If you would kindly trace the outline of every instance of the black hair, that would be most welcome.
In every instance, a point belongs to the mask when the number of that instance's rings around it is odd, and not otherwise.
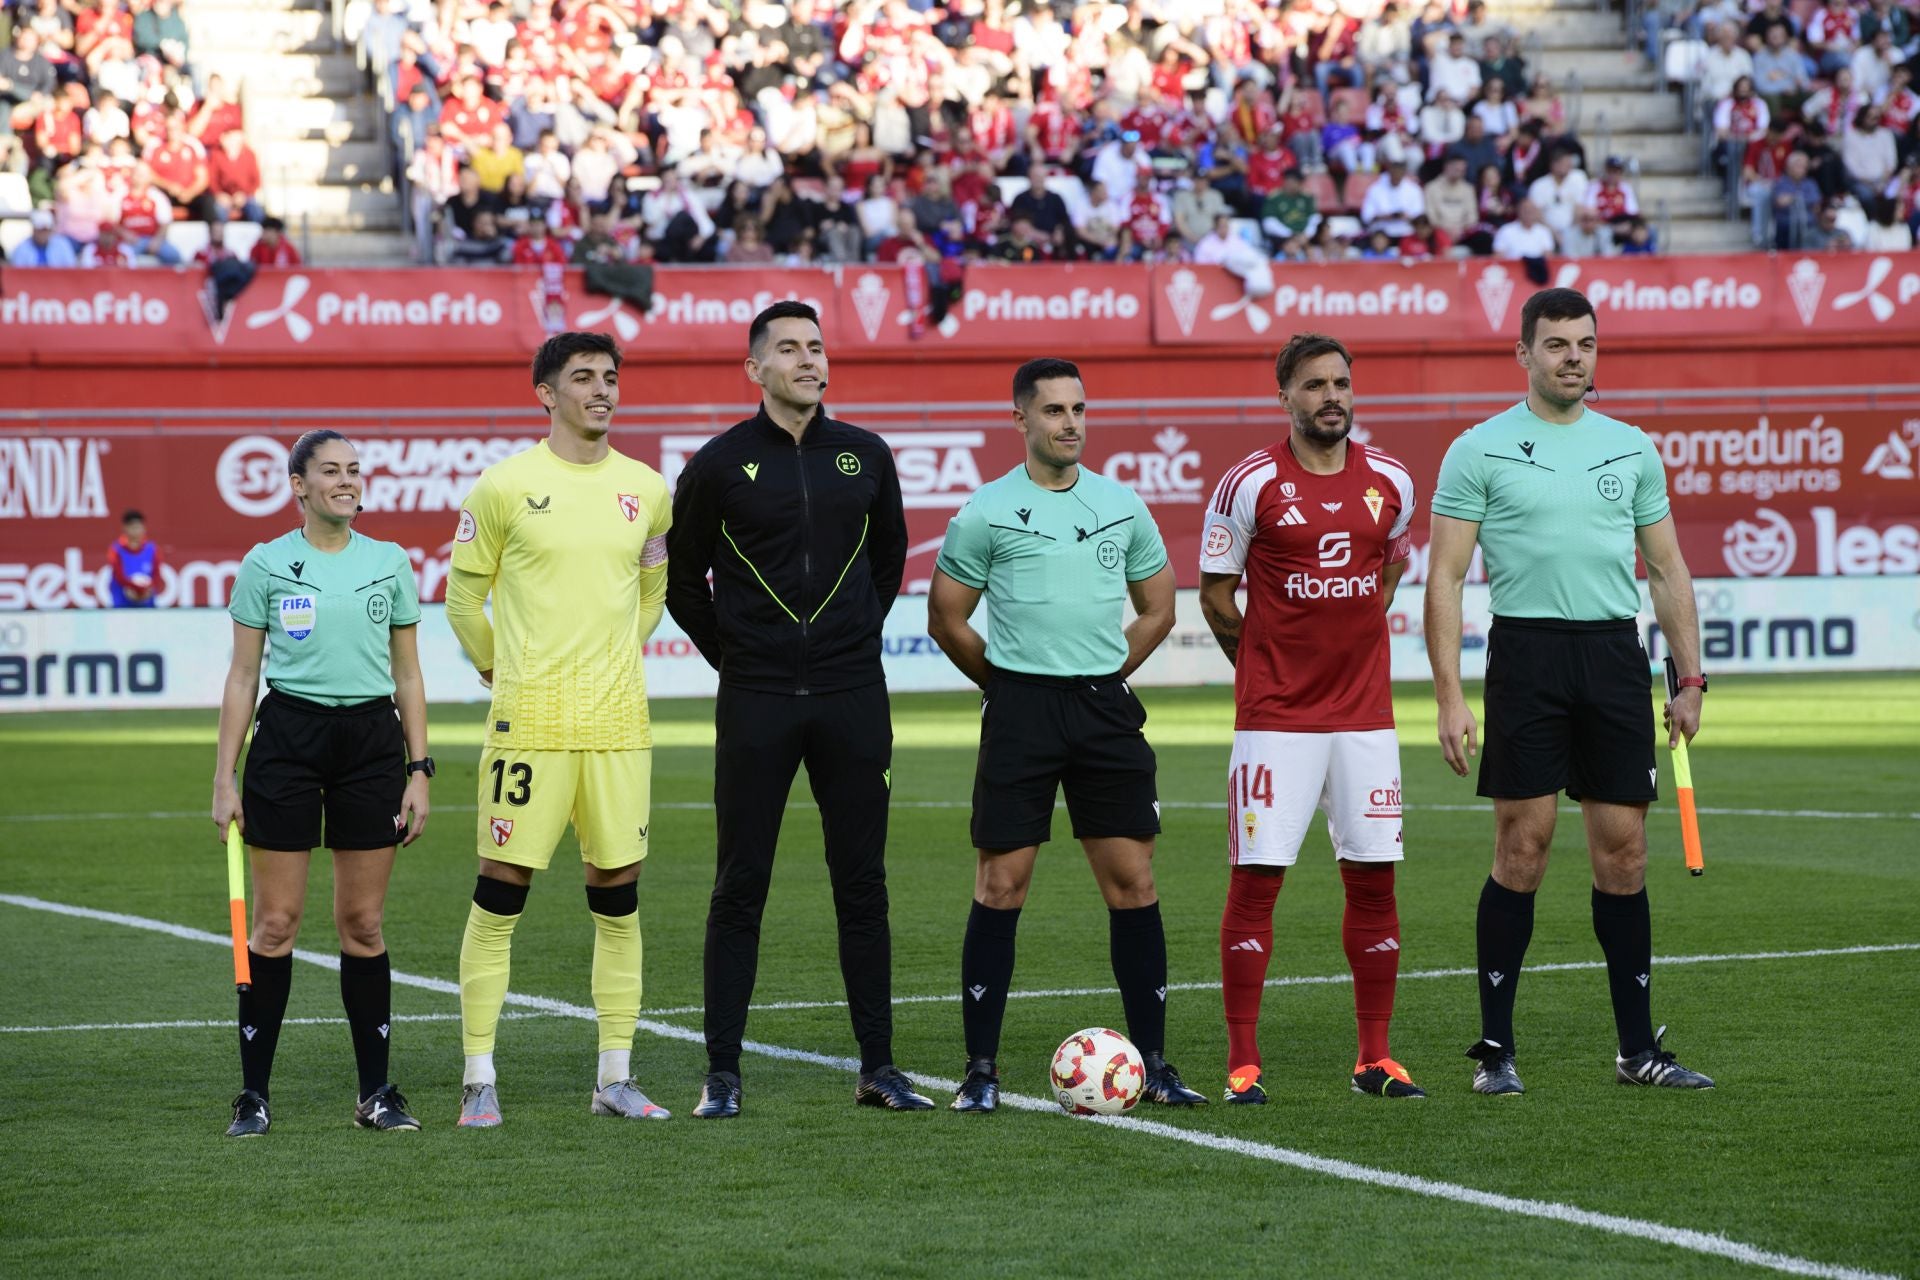
[[[813,323],[816,328],[820,327],[819,315],[811,305],[795,300],[783,300],[772,304],[760,312],[751,322],[748,335],[749,353],[758,359],[760,350],[773,322],[782,319],[800,319]]]
[[[123,514],[121,520],[122,526],[137,521],[145,524],[144,513],[138,509],[128,509]]]
[[[1553,321],[1571,320],[1593,316],[1597,327],[1597,316],[1593,306],[1586,296],[1577,290],[1569,288],[1551,288],[1535,292],[1522,307],[1520,340],[1523,346],[1532,347],[1538,322],[1542,320]]]
[[[351,445],[344,435],[332,429],[318,428],[306,432],[296,440],[288,454],[288,471],[290,476],[304,476],[314,453],[320,445],[330,441],[339,441]]]
[[[1065,378],[1082,379],[1076,363],[1058,358],[1044,357],[1027,361],[1015,371],[1012,386],[1013,401],[1017,407],[1023,407],[1030,402],[1036,393],[1039,382],[1050,379]]]
[[[586,354],[604,354],[610,358],[616,371],[621,366],[622,358],[614,339],[605,333],[571,331],[557,334],[547,339],[537,351],[532,364],[532,381],[534,386],[552,386],[573,356]]]
[[[261,220],[260,226],[263,231],[285,232],[286,226],[284,220],[276,216],[269,215]]]
[[[1351,369],[1353,360],[1350,352],[1340,341],[1326,334],[1308,331],[1294,334],[1277,355],[1275,365],[1276,386],[1283,390],[1292,381],[1300,366],[1308,361],[1327,354],[1339,354]]]

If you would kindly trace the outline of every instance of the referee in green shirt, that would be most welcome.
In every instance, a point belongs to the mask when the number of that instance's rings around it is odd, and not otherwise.
[[[1460,685],[1461,588],[1477,541],[1483,554],[1494,611],[1485,681],[1486,749],[1480,760],[1478,793],[1493,800],[1497,833],[1493,868],[1480,897],[1476,924],[1482,1037],[1467,1053],[1476,1061],[1473,1089],[1487,1095],[1518,1095],[1513,1023],[1516,987],[1533,926],[1535,894],[1544,876],[1562,788],[1581,806],[1592,870],[1592,920],[1605,957],[1617,1033],[1616,1078],[1624,1084],[1711,1089],[1713,1080],[1680,1066],[1662,1046],[1650,1016],[1651,926],[1645,882],[1647,806],[1656,796],[1650,665],[1637,633],[1636,549],[1646,562],[1652,606],[1682,677],[1680,693],[1666,708],[1670,742],[1697,732],[1704,689],[1692,581],[1677,542],[1661,461],[1645,433],[1586,407],[1598,357],[1595,309],[1578,291],[1561,288],[1535,293],[1524,306],[1516,358],[1530,377],[1526,399],[1457,437],[1446,453],[1435,492],[1424,626],[1437,699],[1439,736],[1447,763],[1462,777],[1477,746],[1476,727]]]
[[[237,819],[247,842],[255,895],[250,942],[251,985],[241,994],[238,1014],[243,1081],[228,1136],[261,1136],[269,1130],[268,1082],[287,1002],[312,848],[325,844],[334,854],[334,915],[340,943],[340,987],[359,1073],[355,1125],[382,1130],[418,1130],[403,1098],[387,1077],[390,1026],[390,966],[382,931],[385,898],[398,844],[412,844],[425,824],[433,762],[428,756],[425,699],[415,640],[421,614],[412,566],[404,548],[353,532],[363,490],[358,454],[340,433],[322,429],[303,434],[289,453],[290,483],[303,515],[303,526],[253,548],[243,561],[231,595],[233,650],[221,707],[211,816],[219,836]],[[241,787],[235,786],[235,767],[252,716],[252,739]],[[264,648],[267,695],[254,710]]]
[[[1016,927],[1040,845],[1049,839],[1056,790],[1064,786],[1069,815],[1109,909],[1111,957],[1129,1031],[1147,1066],[1146,1095],[1161,1104],[1187,1106],[1205,1103],[1164,1059],[1166,947],[1151,863],[1159,822],[1154,753],[1142,734],[1147,713],[1125,680],[1170,632],[1174,614],[1174,576],[1153,517],[1135,491],[1079,465],[1086,438],[1085,390],[1075,364],[1039,358],[1020,366],[1013,379],[1013,420],[1026,442],[1026,461],[977,491],[951,522],[936,565],[929,603],[929,632],[954,664],[985,691],[970,835],[977,849],[976,889],[962,953],[962,1003],[968,1063],[954,1111],[990,1113],[998,1104],[996,1054],[1014,963]],[[968,621],[984,597],[989,635],[983,638]],[[1123,625],[1124,603],[1130,598],[1138,617]]]

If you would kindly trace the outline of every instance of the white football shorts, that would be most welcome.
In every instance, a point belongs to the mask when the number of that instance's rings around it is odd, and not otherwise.
[[[1310,733],[1267,731],[1235,731],[1229,773],[1229,864],[1292,867],[1315,810],[1324,813],[1336,858],[1361,862],[1399,861],[1403,858],[1400,767],[1396,732],[1392,728],[1361,731]]]

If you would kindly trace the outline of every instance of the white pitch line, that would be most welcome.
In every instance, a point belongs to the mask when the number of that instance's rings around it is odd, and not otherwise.
[[[1920,820],[1920,812],[1898,811],[1846,811],[1811,809],[1763,809],[1724,807],[1699,807],[1696,812],[1713,817],[1788,818],[1841,821]],[[0,821],[22,823],[85,822],[201,819],[211,821],[206,810],[186,811],[138,811],[22,814],[14,815],[0,813]],[[922,810],[970,810],[970,800],[901,800],[891,800],[890,808]],[[1405,812],[1492,813],[1491,804],[1405,804]],[[1163,809],[1221,811],[1227,808],[1225,802],[1164,800]],[[659,802],[652,806],[655,810],[680,811],[712,810],[710,802]],[[434,805],[433,813],[477,813],[477,805]],[[811,800],[793,799],[786,805],[790,809],[814,808]],[[1559,813],[1570,815],[1579,813],[1578,806],[1561,806]]]
[[[234,1018],[220,1019],[183,1019],[160,1021],[0,1026],[0,1034],[119,1031],[140,1031],[160,1029],[199,1029],[204,1028],[235,1029]],[[462,1016],[454,1013],[394,1014],[390,1020],[397,1023],[457,1022]],[[298,1017],[283,1019],[283,1025],[347,1025],[345,1017]],[[503,1018],[521,1020],[549,1016],[535,1012],[503,1013]]]
[[[1920,943],[1894,943],[1787,951],[1687,955],[1654,957],[1654,963],[1660,966],[1793,959],[1914,951],[1920,951]],[[1118,988],[1089,987],[1009,991],[1008,999],[1036,999],[1119,995]],[[1352,983],[1351,973],[1270,978],[1263,984],[1269,988],[1320,985],[1344,985]],[[846,1008],[844,1001],[784,1001],[752,1004],[753,1011],[796,1011]],[[1603,970],[1605,961],[1535,963],[1522,967],[1525,974]],[[1398,981],[1475,976],[1475,968],[1465,967],[1408,971],[1398,974]],[[961,996],[957,993],[893,996],[894,1005],[958,1003]],[[1219,991],[1220,982],[1169,983],[1169,991]],[[702,1005],[651,1010],[655,1017],[681,1016],[704,1012]]]
[[[1902,1280],[1898,1276],[1816,1261],[1765,1249],[1719,1235],[1624,1216],[1599,1213],[1556,1202],[1513,1197],[1452,1183],[1319,1156],[1287,1148],[1125,1115],[1092,1119],[1104,1126],[1296,1168],[1306,1172],[1557,1223],[1577,1226],[1794,1275],[1833,1280]],[[0,902],[35,910],[116,924],[228,947],[229,937],[162,921],[6,894]],[[748,1052],[785,1061],[802,1062],[857,1074],[860,1064],[854,1059],[747,1040],[742,1047]],[[508,992],[506,1002],[523,1008],[590,1021],[598,1019],[593,1009],[563,1001]],[[647,1018],[637,1020],[636,1029],[663,1038],[704,1046],[703,1033]],[[394,983],[457,995],[458,984],[394,970]],[[1004,1092],[1000,1099],[1013,1110],[1059,1113],[1051,1100]],[[957,1091],[959,1081],[921,1076],[919,1083],[936,1091]],[[300,958],[329,967],[326,956],[295,951]]]

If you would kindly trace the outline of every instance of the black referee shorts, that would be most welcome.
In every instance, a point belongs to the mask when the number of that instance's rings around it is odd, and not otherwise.
[[[1056,790],[1064,787],[1074,838],[1150,838],[1160,831],[1155,779],[1157,759],[1142,733],[1147,712],[1127,683],[1118,677],[1051,677],[995,670],[983,693],[981,739],[974,785],[971,836],[977,849],[1006,851],[1048,842]]]
[[[1633,620],[1590,622],[1495,617],[1490,633],[1485,690],[1485,731],[1477,791],[1482,797],[1516,799],[1549,795],[1564,789],[1571,799],[1641,805],[1657,798],[1651,667]]]
[[[282,851],[306,851],[322,846],[337,850],[379,849],[395,845],[402,825],[401,808],[406,782],[406,750],[398,712],[390,697],[339,707],[319,704],[274,690],[260,703],[243,774],[242,796],[246,843],[257,848]]]

